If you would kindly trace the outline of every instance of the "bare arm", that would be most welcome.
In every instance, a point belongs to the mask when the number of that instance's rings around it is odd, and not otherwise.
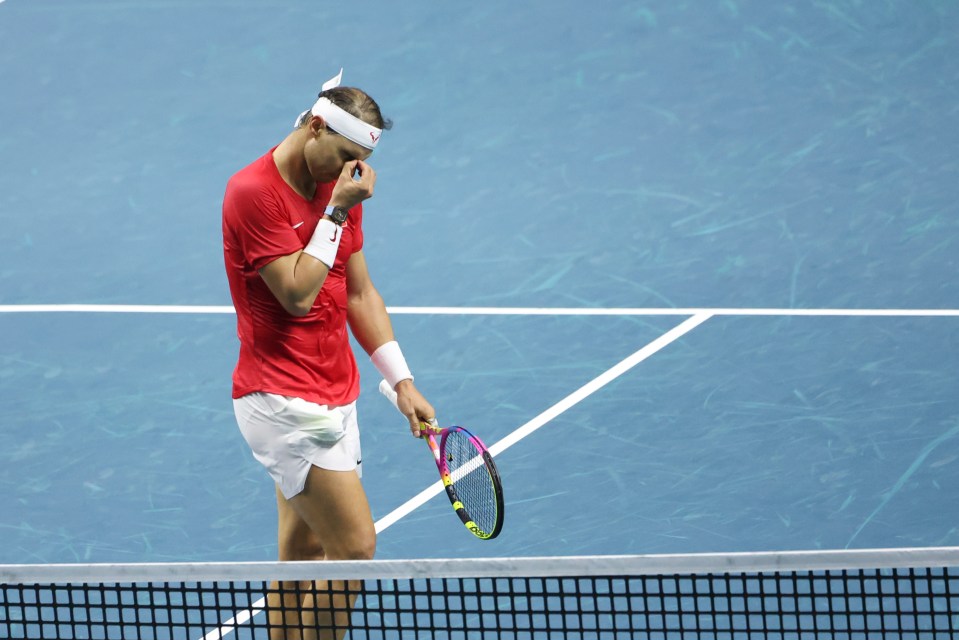
[[[347,267],[348,321],[353,335],[367,353],[371,354],[383,344],[394,339],[392,325],[383,300],[371,280],[363,252],[359,251],[351,256]]]
[[[280,257],[261,268],[259,273],[270,290],[287,312],[295,316],[303,316],[309,313],[329,271],[329,267],[318,259],[302,251],[298,251],[289,255]],[[370,166],[361,161],[350,161],[345,164],[334,188],[329,204],[349,208],[372,196],[375,179],[375,173]],[[353,180],[353,171],[359,171],[360,180]]]
[[[299,251],[293,254],[276,259],[259,270],[261,276],[273,294],[288,313],[294,316],[302,317],[309,313],[329,271],[327,266],[312,256]]]
[[[348,321],[352,334],[367,353],[371,355],[382,345],[395,339],[390,319],[384,301],[371,281],[363,252],[354,253],[347,265]],[[395,389],[397,393],[397,408],[408,418],[413,436],[420,437],[420,422],[428,422],[435,417],[435,410],[416,388],[412,379],[406,379],[397,383]]]

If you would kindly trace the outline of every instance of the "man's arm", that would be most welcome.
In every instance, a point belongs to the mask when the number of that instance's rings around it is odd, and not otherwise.
[[[298,250],[296,253],[280,257],[264,266],[258,271],[270,290],[283,307],[290,315],[301,317],[309,313],[329,271],[329,267],[315,257]]]
[[[363,252],[353,253],[347,265],[348,320],[352,334],[367,353],[372,356],[382,347],[395,340],[391,322],[384,302],[371,280]],[[397,407],[408,418],[413,435],[419,437],[420,433],[420,421],[427,422],[435,417],[435,410],[415,387],[411,376],[396,383],[394,388],[397,393]]]
[[[394,339],[392,325],[383,300],[371,281],[363,252],[359,251],[352,255],[347,264],[348,319],[353,335],[366,352],[371,355],[382,345]]]
[[[304,316],[309,313],[333,263],[340,235],[342,231],[330,222],[321,222],[310,243],[303,250],[275,259],[260,269],[259,273],[270,290],[287,312],[295,316]],[[362,161],[350,161],[345,164],[331,195],[330,204],[350,208],[372,195],[376,172]],[[353,180],[353,173],[357,166],[363,168],[359,180]],[[330,216],[324,216],[325,221],[331,221]]]

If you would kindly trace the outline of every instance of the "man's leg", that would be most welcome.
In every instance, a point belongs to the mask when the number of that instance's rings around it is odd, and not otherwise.
[[[375,530],[367,498],[356,473],[324,470],[314,466],[310,469],[303,492],[288,500],[277,491],[278,512],[279,556],[280,561],[371,559],[375,550]],[[358,582],[345,583],[340,581],[329,583],[318,581],[299,583],[300,595],[295,594],[296,583],[284,583],[283,611],[275,611],[280,602],[276,595],[271,598],[271,623],[278,624],[282,620],[287,629],[273,629],[272,638],[339,640],[348,628],[350,608],[355,600],[355,595],[347,595],[345,590],[356,594],[362,585]],[[327,592],[328,586],[335,592],[331,597]],[[314,618],[314,606],[319,616]]]

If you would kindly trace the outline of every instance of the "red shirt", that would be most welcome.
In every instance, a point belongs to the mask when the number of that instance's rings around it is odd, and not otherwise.
[[[348,222],[344,225],[336,259],[308,316],[296,317],[286,313],[257,271],[277,258],[302,250],[310,239],[330,199],[334,183],[318,184],[313,201],[308,201],[294,191],[282,178],[275,164],[271,151],[235,174],[228,182],[223,203],[223,234],[225,263],[232,299],[237,314],[240,355],[233,377],[233,399],[258,391],[298,397],[322,405],[345,405],[359,396],[359,374],[349,341],[347,330],[346,264],[353,253],[361,250],[363,242],[361,204],[351,209]]]

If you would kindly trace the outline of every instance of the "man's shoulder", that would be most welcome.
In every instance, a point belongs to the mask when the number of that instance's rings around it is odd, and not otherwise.
[[[258,158],[232,175],[228,181],[227,186],[227,190],[241,190],[246,191],[252,189],[258,190],[270,185],[273,182],[269,164],[269,160],[268,154]]]
[[[264,156],[236,172],[228,181],[224,197],[224,204],[242,209],[257,208],[264,206],[278,206],[278,188],[276,172],[271,167],[271,159]]]

